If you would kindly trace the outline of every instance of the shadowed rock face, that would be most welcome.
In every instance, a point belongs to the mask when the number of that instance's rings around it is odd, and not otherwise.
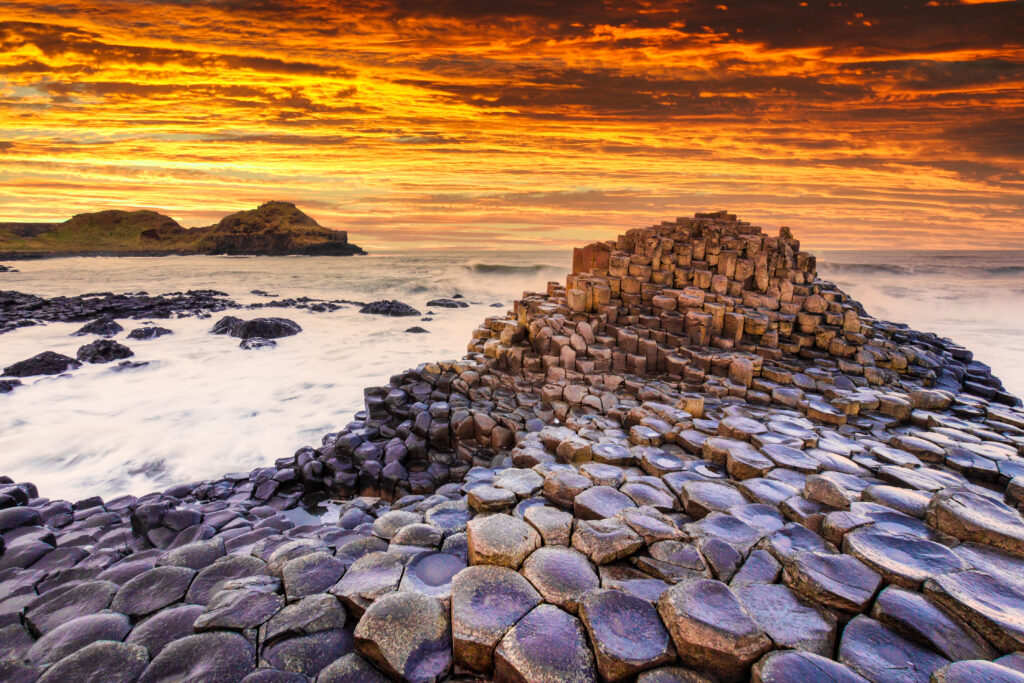
[[[542,292],[524,294],[510,313],[483,321],[462,360],[419,365],[365,391],[365,406],[346,427],[263,468],[144,496],[71,502],[42,499],[33,484],[0,480],[0,673],[8,677],[84,677],[120,656],[124,680],[179,680],[205,676],[221,680],[432,681],[466,672],[501,681],[910,681],[1019,680],[1024,639],[1024,411],[969,351],[939,337],[875,319],[841,291],[816,277],[814,261],[786,229],[772,237],[728,214],[716,213],[662,224],[577,250],[571,275]],[[329,522],[296,509],[330,498],[338,502],[338,519]],[[215,329],[228,334],[243,322],[229,317]],[[400,302],[381,302],[376,313],[401,311]]]

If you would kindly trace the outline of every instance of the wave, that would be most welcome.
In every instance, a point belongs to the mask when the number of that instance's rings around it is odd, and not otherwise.
[[[820,270],[827,273],[904,275],[969,274],[982,277],[991,276],[1011,276],[1024,274],[1024,265],[1012,265],[982,266],[953,263],[940,265],[912,264],[903,265],[879,263],[858,263],[824,262],[819,264]]]
[[[821,270],[845,273],[880,273],[900,275],[912,274],[917,270],[913,267],[889,264],[847,263],[826,262],[819,264]]]
[[[998,266],[986,268],[984,270],[989,273],[995,275],[1011,275],[1024,274],[1024,266],[1018,266]]]
[[[467,270],[477,274],[506,275],[529,275],[541,273],[547,271],[555,271],[562,272],[563,268],[547,264],[535,264],[518,266],[510,265],[477,263],[467,266]]]

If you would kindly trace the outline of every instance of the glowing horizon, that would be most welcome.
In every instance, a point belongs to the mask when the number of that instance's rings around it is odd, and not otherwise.
[[[503,4],[503,15],[467,1],[364,3],[215,0],[201,4],[159,0],[74,0],[50,7],[10,0],[0,10],[0,221],[56,221],[77,213],[115,208],[157,210],[192,228],[272,199],[291,201],[326,227],[348,230],[351,241],[369,249],[452,246],[488,248],[561,246],[611,237],[625,230],[703,211],[726,209],[769,231],[788,224],[808,248],[1024,248],[1024,41],[1021,3],[914,2],[905,9],[877,0],[852,9],[842,3],[624,3],[518,1]]]

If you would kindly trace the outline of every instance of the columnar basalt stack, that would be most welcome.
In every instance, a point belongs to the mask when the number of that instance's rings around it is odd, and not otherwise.
[[[1024,410],[971,353],[946,339],[871,318],[858,303],[816,276],[816,263],[784,227],[777,238],[721,212],[661,224],[578,249],[567,283],[524,295],[504,317],[490,317],[475,332],[464,360],[420,365],[365,391],[365,408],[344,428],[270,467],[135,498],[69,502],[40,499],[33,485],[9,483],[0,488],[0,678],[7,680],[133,680],[364,681],[382,680],[621,681],[1024,681]],[[303,508],[328,498],[340,501],[337,520],[313,518]]]

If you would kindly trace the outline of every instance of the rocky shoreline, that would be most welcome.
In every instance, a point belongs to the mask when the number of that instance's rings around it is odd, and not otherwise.
[[[1024,681],[1024,409],[969,351],[943,338],[872,318],[843,292],[816,277],[815,260],[784,227],[776,238],[722,211],[660,224],[577,250],[567,281],[523,296],[507,314],[485,319],[461,361],[426,363],[365,391],[365,408],[344,428],[270,466],[137,497],[72,502],[43,499],[31,483],[0,483],[0,679],[12,681],[372,681],[376,680],[623,681]],[[39,303],[46,315],[153,317],[169,305],[144,298],[111,301],[106,295]],[[218,293],[191,293],[207,312],[226,302]],[[380,311],[406,313],[399,302],[378,302]]]

